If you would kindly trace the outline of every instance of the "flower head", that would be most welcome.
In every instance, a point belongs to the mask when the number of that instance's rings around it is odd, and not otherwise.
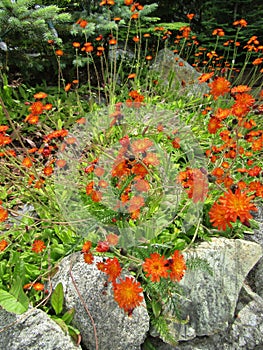
[[[161,257],[159,253],[151,253],[150,258],[146,258],[144,263],[143,264],[143,269],[146,273],[146,277],[150,277],[151,281],[154,282],[159,282],[161,277],[166,278],[168,277],[168,262],[163,255]]]
[[[213,95],[214,99],[217,99],[218,97],[223,95],[229,92],[230,90],[230,83],[228,80],[223,77],[216,77],[213,82],[208,84],[211,90],[210,91],[211,94]]]
[[[3,238],[0,242],[0,252],[4,251],[8,245],[8,242],[4,239]]]
[[[119,282],[114,284],[114,289],[113,287],[115,301],[118,303],[119,307],[123,308],[125,312],[131,314],[135,307],[139,306],[143,300],[143,296],[141,294],[143,290],[142,289],[140,283],[131,277],[127,277],[124,279],[120,279]]]
[[[108,276],[108,280],[112,282],[115,282],[118,277],[120,276],[122,269],[118,260],[115,256],[113,259],[108,258],[104,265],[104,270],[103,270]]]
[[[8,211],[4,208],[1,206],[0,207],[0,222],[4,222],[3,221],[7,220],[8,216]]]
[[[170,271],[169,276],[172,281],[176,281],[178,282],[183,278],[186,268],[185,260],[182,254],[179,250],[176,250],[169,260],[169,269]]]
[[[45,243],[41,240],[35,240],[32,245],[32,251],[36,253],[40,253],[46,248]]]

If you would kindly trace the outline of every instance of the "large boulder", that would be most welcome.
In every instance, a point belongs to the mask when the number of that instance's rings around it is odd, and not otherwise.
[[[82,341],[85,347],[89,350],[95,350],[95,340],[94,331],[91,320],[84,307],[83,302],[85,303],[94,322],[96,327],[96,334],[98,340],[99,350],[107,350],[111,349],[118,350],[139,350],[141,345],[144,341],[147,332],[149,328],[149,318],[145,304],[135,308],[131,316],[127,316],[114,300],[113,296],[111,283],[107,283],[107,276],[96,268],[96,263],[103,258],[95,257],[94,263],[90,265],[85,263],[83,257],[80,253],[75,253],[63,259],[60,264],[58,273],[53,277],[52,282],[54,288],[60,281],[63,285],[65,300],[65,306],[67,309],[74,308],[76,311],[72,324],[81,332]],[[76,284],[78,291],[76,289],[73,282],[72,276]]]
[[[152,71],[156,72],[158,75],[158,82],[163,86],[169,89],[176,90],[179,96],[193,96],[197,97],[209,92],[209,89],[207,83],[199,83],[198,79],[201,74],[192,66],[187,62],[177,55],[175,55],[173,51],[168,49],[161,49],[158,53],[151,67]]]
[[[0,312],[0,330],[1,334],[0,339],[0,349],[5,350],[37,350],[41,349],[46,350],[77,350],[81,348],[74,344],[69,335],[65,334],[58,324],[53,321],[44,311],[37,309],[30,309],[25,313],[21,315],[10,313],[2,309]]]
[[[212,269],[213,274],[211,275],[205,271],[195,270],[188,270],[180,284],[184,287],[186,299],[182,299],[182,307],[183,317],[189,318],[189,323],[179,326],[175,324],[171,327],[180,340],[187,340],[199,336],[208,336],[220,332],[229,326],[229,322],[233,319],[240,291],[246,277],[249,272],[255,265],[262,255],[262,249],[260,245],[256,243],[239,239],[212,238],[211,242],[203,242],[187,253],[187,259],[197,257],[206,260]]]

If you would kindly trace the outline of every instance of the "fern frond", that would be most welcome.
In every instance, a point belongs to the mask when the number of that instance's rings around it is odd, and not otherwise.
[[[189,270],[198,270],[198,269],[206,272],[210,275],[213,276],[213,271],[209,263],[206,259],[204,259],[197,257],[191,257],[193,258],[188,258],[186,262],[186,265]]]
[[[178,342],[178,340],[171,334],[168,323],[165,317],[161,315],[157,318],[153,320],[152,324],[155,329],[159,334],[161,339],[165,342],[173,346],[176,346]]]

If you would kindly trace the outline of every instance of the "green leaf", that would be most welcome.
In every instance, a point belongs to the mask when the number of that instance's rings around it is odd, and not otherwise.
[[[61,313],[63,309],[64,296],[63,287],[62,283],[60,282],[56,287],[51,296],[51,304],[56,314],[57,315]]]
[[[151,304],[154,315],[156,318],[160,315],[162,307],[160,303],[156,301],[152,301],[152,303]]]
[[[51,319],[55,321],[61,328],[64,332],[66,335],[68,331],[68,326],[66,324],[62,319],[55,316],[52,316]]]
[[[12,288],[12,295],[10,289],[10,293],[4,290],[0,290],[0,304],[6,311],[15,313],[16,314],[21,314],[27,311],[29,305],[29,301],[27,297],[23,291],[21,284],[17,282]]]
[[[67,325],[71,323],[75,314],[75,309],[73,308],[69,310],[60,318],[67,324]]]

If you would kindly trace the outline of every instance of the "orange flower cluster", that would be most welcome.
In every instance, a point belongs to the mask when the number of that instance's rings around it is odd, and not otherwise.
[[[160,162],[156,153],[149,149],[155,144],[148,138],[137,139],[132,142],[127,135],[119,140],[121,146],[111,169],[111,175],[115,188],[120,190],[119,196],[117,199],[116,209],[123,211],[129,215],[135,221],[139,216],[142,208],[145,204],[143,193],[147,193],[151,188],[150,184],[147,178],[150,174],[149,169],[158,166]],[[105,170],[100,164],[98,158],[95,158],[84,170],[85,174],[93,174],[93,180],[87,183],[86,188],[86,194],[91,198],[93,202],[100,202],[103,197],[103,192],[106,191],[109,185],[108,181],[104,180]]]
[[[137,90],[134,90],[129,92],[129,96],[132,97],[126,100],[126,105],[129,107],[135,107],[139,108],[141,106],[141,102],[145,101],[144,100],[144,96],[140,94],[139,94]]]
[[[131,315],[135,307],[139,306],[143,300],[143,296],[141,295],[143,291],[139,282],[138,282],[132,277],[121,278],[122,268],[118,259],[116,257],[112,258],[107,258],[106,260],[100,261],[96,263],[97,268],[108,276],[108,282],[112,282],[113,291],[115,300],[118,304],[128,315]],[[93,264],[94,258],[90,250],[92,245],[91,241],[84,242],[84,244],[81,252],[84,254],[84,261],[89,264]],[[97,247],[102,246],[102,243],[109,248],[110,243],[116,244],[118,240],[117,236],[114,234],[109,234],[106,238],[105,242],[99,242]],[[103,250],[99,250],[100,252]]]
[[[34,97],[37,101],[33,102],[29,107],[30,113],[25,119],[24,121],[29,123],[30,124],[37,124],[39,121],[39,116],[46,110],[50,110],[52,109],[52,105],[48,103],[44,105],[40,100],[45,99],[47,96],[47,94],[43,92],[39,92],[35,94]]]
[[[189,169],[189,168],[184,171],[181,171],[178,176],[178,180],[186,190],[188,195],[188,198],[192,198],[193,202],[196,203],[205,200],[207,196],[208,190],[208,181],[206,172],[196,168],[194,169]]]
[[[0,125],[0,147],[3,146],[5,146],[11,143],[12,141],[12,140],[6,133],[6,131],[10,128],[6,125]]]
[[[43,291],[44,289],[44,284],[37,282],[33,283],[28,283],[22,287],[24,288],[22,289],[28,290],[32,288],[37,291]]]
[[[179,282],[183,277],[186,269],[186,266],[184,258],[180,251],[176,250],[170,258],[168,259],[158,253],[151,253],[150,258],[146,258],[143,264],[143,269],[146,273],[146,277],[150,277],[152,282],[159,282],[161,278],[169,278],[173,281]]]
[[[231,223],[236,222],[238,218],[243,224],[249,225],[249,219],[252,219],[251,211],[257,211],[256,207],[251,201],[254,197],[254,195],[249,196],[247,191],[243,192],[238,188],[234,193],[230,190],[219,198],[217,202],[214,203],[209,212],[210,220],[213,226],[218,228],[220,230],[226,230],[226,226],[232,227]]]

